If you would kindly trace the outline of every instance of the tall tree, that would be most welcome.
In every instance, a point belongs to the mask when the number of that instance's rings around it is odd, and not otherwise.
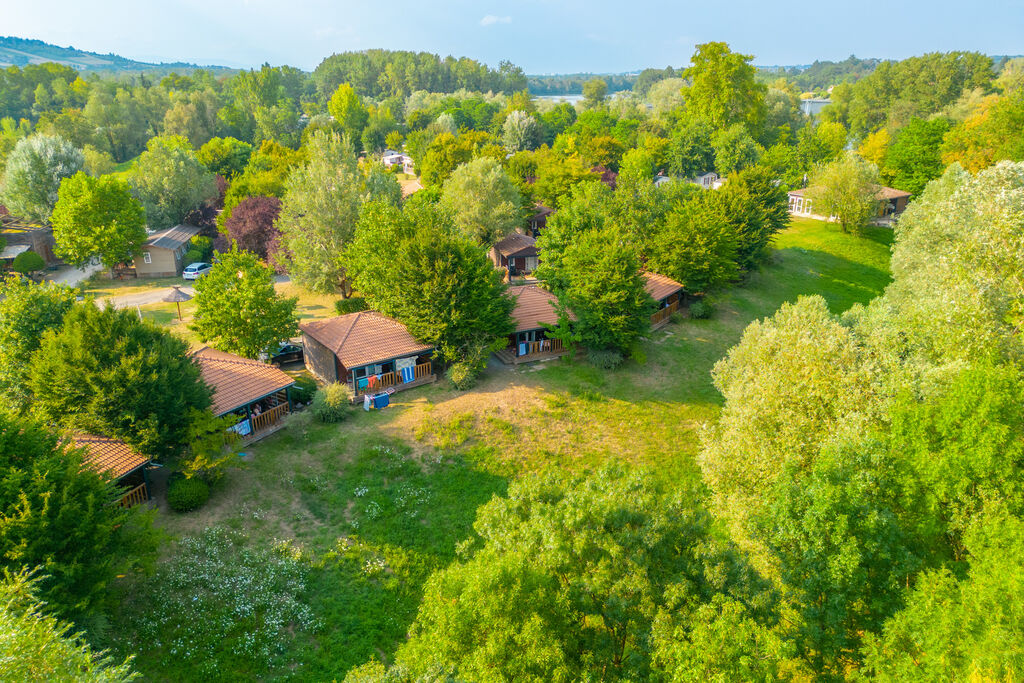
[[[62,180],[75,174],[83,168],[84,158],[82,152],[60,137],[39,134],[19,140],[8,157],[0,192],[3,203],[11,214],[36,222],[45,222],[49,220],[58,198],[58,192]]]
[[[651,270],[676,280],[690,293],[701,294],[720,286],[733,279],[739,274],[737,247],[738,238],[736,228],[730,221],[720,196],[708,191],[699,194],[675,208],[656,231],[651,241],[647,265]]]
[[[344,297],[350,296],[351,289],[341,257],[346,244],[352,239],[360,210],[362,178],[352,146],[348,140],[332,133],[316,133],[308,143],[308,161],[289,175],[280,214],[276,224],[281,234],[281,245],[289,273],[300,284],[315,291],[326,293],[341,292]]]
[[[718,173],[723,176],[730,176],[734,173],[756,163],[762,151],[745,127],[740,124],[735,124],[727,128],[717,131],[712,137],[712,145],[714,149],[715,167]]]
[[[713,42],[697,45],[690,66],[682,74],[692,84],[682,90],[689,111],[698,118],[706,120],[714,129],[723,129],[738,123],[746,125],[751,133],[758,133],[765,115],[765,97],[766,87],[756,80],[756,70],[750,63],[752,56],[732,52],[725,42]]]
[[[747,168],[729,177],[729,181],[717,191],[717,200],[736,232],[736,255],[739,266],[750,269],[766,251],[772,237],[789,225],[788,196],[772,169],[760,165]]]
[[[938,118],[928,121],[915,118],[897,132],[895,139],[886,151],[882,177],[894,187],[916,195],[920,193],[928,182],[942,175],[944,168],[940,153],[940,148],[950,124],[946,119]]]
[[[211,171],[229,180],[233,179],[243,172],[253,151],[252,145],[231,137],[214,137],[202,145],[196,153],[197,159]]]
[[[844,232],[862,229],[878,210],[877,194],[880,186],[877,167],[852,153],[849,153],[836,161],[818,166],[811,177],[811,185],[807,191],[807,196],[813,201],[813,212],[828,217],[834,216]]]
[[[457,227],[468,237],[483,245],[491,245],[500,240],[522,225],[524,219],[522,210],[520,193],[506,173],[500,163],[489,157],[481,157],[458,167],[444,184],[440,204],[452,212]]]
[[[594,109],[603,105],[606,100],[608,87],[606,82],[599,78],[592,78],[583,84],[583,106],[588,109]]]
[[[122,439],[146,454],[161,457],[176,455],[187,444],[189,409],[205,409],[211,405],[211,390],[201,381],[199,370],[188,354],[188,344],[165,329],[139,319],[135,311],[80,305],[67,312],[62,329],[47,331],[37,352],[32,356],[28,373],[28,386],[34,398],[32,409],[37,415],[53,424]]]
[[[341,83],[328,100],[328,110],[335,120],[352,141],[360,141],[363,130],[369,121],[369,113],[358,95],[349,83]]]
[[[250,358],[258,358],[261,354],[275,351],[278,342],[288,339],[297,333],[297,319],[295,313],[296,298],[281,298],[275,291],[272,270],[260,262],[253,252],[240,251],[236,244],[230,252],[220,254],[217,262],[209,273],[195,283],[195,313],[190,327],[203,342],[209,342],[216,348]]]
[[[180,136],[165,136],[152,138],[133,169],[129,180],[145,209],[149,227],[154,230],[170,227],[182,222],[188,214],[197,209],[205,202],[215,197],[217,193],[214,174],[197,159],[187,140]]]
[[[276,249],[279,238],[279,231],[275,224],[281,210],[281,201],[275,197],[255,196],[244,199],[233,209],[231,215],[225,222],[225,228],[230,239],[237,243],[239,248],[256,254],[265,261]]]
[[[80,172],[62,182],[51,220],[56,244],[55,253],[78,267],[98,257],[107,268],[130,261],[139,254],[147,238],[145,210],[140,202],[132,196],[129,186],[124,180],[111,176],[95,178]]]
[[[28,374],[28,360],[39,346],[42,336],[47,330],[58,328],[62,325],[64,317],[74,304],[79,293],[77,289],[46,282],[37,284],[16,276],[10,276],[0,281],[0,395],[6,404],[14,408],[27,407],[29,396],[26,385]]]
[[[516,110],[509,113],[502,126],[502,142],[506,149],[513,153],[525,150],[534,150],[541,142],[542,131],[540,125],[535,118],[526,112],[520,110]]]

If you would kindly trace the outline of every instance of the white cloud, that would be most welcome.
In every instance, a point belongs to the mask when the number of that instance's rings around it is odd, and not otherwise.
[[[479,22],[481,26],[489,26],[497,24],[509,24],[512,20],[511,16],[506,16],[486,15]]]

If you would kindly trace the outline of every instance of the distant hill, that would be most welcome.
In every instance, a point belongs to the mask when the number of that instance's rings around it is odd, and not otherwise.
[[[220,66],[201,66],[185,62],[163,63],[150,63],[132,60],[113,54],[100,54],[76,49],[72,47],[61,47],[38,40],[13,37],[0,37],[0,68],[16,65],[21,67],[31,64],[54,62],[66,65],[83,72],[127,73],[152,72],[188,72],[201,68],[218,72],[232,72],[238,70]]]

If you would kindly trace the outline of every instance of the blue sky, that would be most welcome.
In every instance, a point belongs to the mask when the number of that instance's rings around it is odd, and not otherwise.
[[[332,52],[382,47],[469,56],[494,65],[507,58],[530,73],[619,72],[653,66],[686,65],[696,43],[724,39],[734,50],[755,55],[756,64],[799,64],[821,59],[839,60],[848,56],[901,58],[930,51],[976,50],[991,54],[1024,54],[1024,1],[913,0],[777,3],[730,0],[673,1],[529,0],[498,2],[487,0],[379,0],[373,1],[283,0],[0,0],[0,33],[149,61],[185,61],[241,67],[284,63],[310,70]]]

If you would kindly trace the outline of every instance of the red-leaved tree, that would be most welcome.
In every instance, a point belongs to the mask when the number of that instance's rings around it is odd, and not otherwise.
[[[278,231],[274,225],[280,211],[281,201],[277,197],[257,196],[247,198],[235,206],[225,224],[229,237],[238,243],[239,248],[256,253],[262,259],[267,259],[272,246],[277,243]]]

